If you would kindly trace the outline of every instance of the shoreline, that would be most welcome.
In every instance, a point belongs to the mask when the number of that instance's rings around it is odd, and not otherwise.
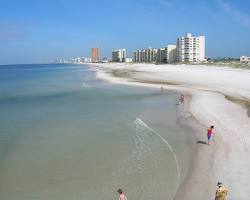
[[[200,129],[211,125],[215,125],[215,137],[210,146],[198,143],[196,144],[195,157],[192,162],[191,171],[183,181],[174,199],[184,199],[213,198],[217,182],[221,181],[230,188],[228,198],[235,198],[247,199],[250,192],[248,188],[248,180],[250,176],[248,172],[250,165],[249,152],[250,154],[250,138],[247,133],[250,129],[250,119],[244,106],[238,104],[234,101],[226,99],[229,96],[244,101],[250,102],[250,70],[233,69],[211,66],[207,67],[203,66],[180,66],[162,65],[128,64],[92,64],[97,73],[96,77],[117,84],[124,84],[134,86],[150,87],[157,88],[164,87],[164,89],[187,93],[189,97],[184,101],[187,105],[183,113],[190,113],[192,119],[188,118],[184,125],[189,126],[194,129],[194,137],[202,141],[205,139],[206,130],[201,134]]]

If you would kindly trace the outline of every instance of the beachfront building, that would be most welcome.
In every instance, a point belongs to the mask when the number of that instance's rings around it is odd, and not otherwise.
[[[156,61],[157,49],[155,49],[150,47],[150,48],[140,50],[136,50],[134,53],[134,54],[133,58],[134,62],[154,62]]]
[[[72,58],[71,59],[71,63],[78,64],[84,63],[88,63],[91,62],[91,58],[85,57],[74,57]]]
[[[176,62],[176,45],[167,45],[166,47],[158,49],[157,52],[156,59],[156,63],[172,63]]]
[[[100,61],[100,53],[99,48],[92,48],[91,51],[91,60],[94,64],[95,63]]]
[[[67,63],[65,59],[63,58],[59,58],[55,60],[54,63],[61,64]]]
[[[82,62],[87,63],[89,63],[93,60],[89,57],[82,57]]]
[[[249,64],[250,62],[250,56],[241,56],[240,58],[240,62],[245,64]]]
[[[81,63],[81,58],[79,57],[75,57],[77,58],[72,58],[71,60],[71,64],[72,63],[78,64]]]
[[[101,59],[100,62],[103,63],[108,63],[112,61],[110,58],[105,57]]]
[[[187,62],[191,63],[196,62],[202,62],[206,61],[205,58],[205,36],[192,36],[191,32],[186,34],[188,35],[177,38],[176,47],[176,58],[177,62]]]
[[[126,58],[126,49],[119,49],[113,52],[112,53],[112,62],[125,62]]]
[[[156,62],[157,63],[167,63],[167,48],[165,47],[163,48],[161,48],[157,49]]]

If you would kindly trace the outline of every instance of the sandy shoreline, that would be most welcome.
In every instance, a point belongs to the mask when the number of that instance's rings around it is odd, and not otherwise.
[[[203,133],[199,133],[199,130],[212,124],[217,128],[215,130],[216,134],[213,143],[209,146],[201,143],[197,143],[195,157],[192,164],[192,170],[181,184],[177,193],[175,199],[213,199],[217,181],[221,181],[230,188],[229,199],[249,199],[250,190],[248,184],[250,176],[249,170],[250,164],[250,160],[249,156],[250,150],[250,119],[247,113],[247,109],[226,97],[227,96],[243,101],[250,102],[250,70],[233,69],[225,67],[176,65],[164,65],[142,64],[99,64],[94,66],[97,71],[97,77],[114,83],[159,88],[162,86],[166,89],[178,91],[187,93],[189,97],[186,100],[186,105],[183,111],[190,114],[192,117],[187,117],[187,123],[183,126],[191,126],[198,131],[193,133],[197,140],[193,142],[206,140]]]

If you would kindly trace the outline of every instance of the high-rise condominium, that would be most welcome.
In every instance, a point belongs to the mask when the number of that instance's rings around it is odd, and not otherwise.
[[[99,56],[100,56],[99,48],[92,48],[91,51],[91,58],[92,62],[99,62],[100,60]]]
[[[112,62],[125,62],[126,58],[126,50],[124,49],[119,49],[113,52],[112,53]]]
[[[177,62],[201,62],[205,61],[205,36],[202,36],[194,37],[190,34],[192,33],[188,33],[186,36],[177,38],[177,42],[176,46],[177,46],[176,56]]]

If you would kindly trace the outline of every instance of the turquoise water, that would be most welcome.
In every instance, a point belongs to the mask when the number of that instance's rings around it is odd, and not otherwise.
[[[187,136],[177,124],[176,107],[177,94],[150,89],[113,85],[96,79],[95,74],[87,65],[15,65],[11,66],[0,66],[0,200],[70,200],[77,199],[96,200],[117,199],[116,189],[120,187],[126,191],[129,200],[162,199],[171,199],[176,189],[176,184],[178,180],[178,173],[185,170],[181,162],[179,160],[179,170],[173,154],[163,139],[167,140],[180,160],[185,160],[187,152]]]

